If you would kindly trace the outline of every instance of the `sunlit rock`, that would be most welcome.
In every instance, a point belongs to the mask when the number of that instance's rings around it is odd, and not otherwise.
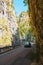
[[[11,46],[12,45],[11,41],[12,41],[11,37],[12,39],[12,36],[9,29],[8,22],[4,17],[2,18],[0,18],[0,47]]]
[[[16,33],[17,27],[17,23],[16,16],[13,6],[13,0],[0,0],[0,47],[11,46],[12,44],[11,40],[12,42],[12,35],[15,35]]]
[[[24,38],[25,40],[25,35],[26,35],[30,27],[29,23],[29,19],[28,12],[22,12],[19,17],[18,19],[19,19],[18,23],[18,27],[20,35],[20,38]]]

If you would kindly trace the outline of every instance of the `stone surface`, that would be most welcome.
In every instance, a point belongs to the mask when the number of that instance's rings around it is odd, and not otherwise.
[[[2,29],[3,32],[1,32],[1,30],[0,30],[0,33],[3,33],[0,35],[0,39],[1,41],[0,41],[0,46],[12,45],[11,41],[12,39],[11,38],[12,38],[12,35],[15,35],[16,34],[16,30],[17,30],[17,20],[16,20],[16,14],[15,14],[15,11],[13,7],[13,0],[0,0],[0,29]],[[4,42],[3,42],[3,39],[4,39]],[[4,36],[2,34],[4,34]],[[4,28],[4,30],[3,29]],[[6,29],[7,28],[7,29]],[[5,31],[4,30],[5,30]],[[8,35],[7,35],[8,34]],[[6,36],[5,35],[6,35]],[[2,37],[1,37],[2,36]],[[9,41],[8,41],[9,40]],[[5,45],[4,45],[5,44]]]
[[[37,47],[37,62],[39,62],[39,60],[42,64],[43,65],[43,1],[41,0],[32,0],[34,1],[30,0],[29,1],[29,3],[28,3],[30,11],[30,18],[31,22],[30,20],[31,24],[31,25],[33,29],[34,34],[36,38],[36,41],[37,45],[36,43]],[[41,59],[41,57],[42,57],[42,58]]]

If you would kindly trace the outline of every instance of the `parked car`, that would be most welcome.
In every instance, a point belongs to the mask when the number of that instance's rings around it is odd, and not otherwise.
[[[30,48],[31,47],[31,43],[29,42],[25,42],[27,43],[23,46],[25,47],[29,47]]]

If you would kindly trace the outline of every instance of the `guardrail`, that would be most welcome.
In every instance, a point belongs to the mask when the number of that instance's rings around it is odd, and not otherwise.
[[[15,47],[10,46],[8,47],[0,48],[0,54],[2,54],[12,50],[19,47],[21,46],[13,46]]]

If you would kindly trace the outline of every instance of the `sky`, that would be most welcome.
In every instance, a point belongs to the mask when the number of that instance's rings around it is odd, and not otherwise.
[[[15,11],[17,16],[20,15],[21,12],[25,11],[25,13],[28,9],[28,6],[24,6],[23,0],[14,0],[14,5]]]

